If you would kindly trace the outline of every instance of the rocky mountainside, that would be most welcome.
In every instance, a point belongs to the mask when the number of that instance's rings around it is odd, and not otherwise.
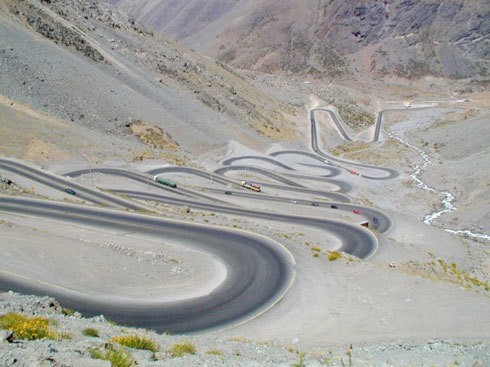
[[[490,42],[488,38],[489,29],[490,5],[488,0],[458,0],[454,1],[412,0],[361,1],[353,0],[266,0],[195,0],[183,2],[172,0],[108,0],[139,20],[154,27],[177,41],[238,67],[271,72],[281,71],[307,73],[335,76],[349,72],[371,73],[376,76],[393,75],[414,78],[426,75],[432,75],[462,78],[487,75],[489,68]]]
[[[20,1],[7,0],[0,3],[0,62],[3,71],[0,75],[0,95],[77,126],[143,143],[138,151],[160,159],[166,150],[176,151],[176,147],[181,147],[173,162],[185,158],[186,150],[200,151],[221,148],[231,139],[247,139],[251,145],[259,146],[276,139],[291,139],[293,132],[287,121],[289,113],[295,113],[291,108],[266,95],[228,67],[173,43],[145,28],[107,4],[93,0],[71,1]],[[150,142],[143,136],[157,132],[163,139]],[[141,132],[141,125],[149,132]]]

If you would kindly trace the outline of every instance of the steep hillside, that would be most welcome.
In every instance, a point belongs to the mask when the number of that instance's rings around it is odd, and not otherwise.
[[[461,78],[479,75],[485,76],[489,67],[489,57],[490,47],[488,38],[490,9],[486,0],[440,2],[429,0],[389,0],[384,1],[326,0],[307,1],[303,0],[270,1],[258,0],[197,0],[182,2],[171,0],[109,0],[138,19],[180,42],[238,67],[268,71],[282,71],[303,72],[334,76],[352,71],[367,72],[380,76],[388,74],[412,78],[428,75],[434,75]]]
[[[253,146],[262,146],[279,139],[291,139],[294,133],[287,121],[286,113],[295,113],[292,109],[267,96],[229,68],[155,35],[105,4],[93,0],[73,1],[44,1],[30,0],[21,2],[9,0],[0,3],[0,61],[3,71],[0,76],[0,95],[67,122],[74,126],[125,139],[139,144],[144,157],[162,158],[166,150],[183,157],[188,152],[198,153],[206,150],[221,148],[231,139],[243,139]],[[164,138],[159,145],[142,138],[141,126],[145,126],[149,132],[159,131]],[[131,128],[137,123],[138,129]]]

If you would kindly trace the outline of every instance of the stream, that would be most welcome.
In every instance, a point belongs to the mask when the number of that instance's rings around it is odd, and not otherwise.
[[[419,177],[422,172],[432,163],[429,156],[426,152],[410,143],[397,136],[395,136],[393,132],[388,133],[389,137],[398,141],[418,153],[422,159],[422,164],[415,164],[413,173],[409,177],[415,181],[417,188],[437,194],[442,197],[440,209],[424,216],[423,220],[425,224],[432,225],[435,220],[444,214],[457,210],[457,207],[452,203],[455,198],[453,194],[448,191],[439,191],[423,182]],[[490,236],[484,233],[475,233],[469,230],[457,230],[449,228],[442,228],[447,232],[471,238],[475,238],[490,241]]]

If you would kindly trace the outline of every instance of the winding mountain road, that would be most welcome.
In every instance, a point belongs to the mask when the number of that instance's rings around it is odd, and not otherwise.
[[[294,259],[287,249],[273,240],[250,232],[164,219],[158,217],[127,212],[120,209],[136,211],[154,210],[131,199],[159,202],[228,214],[315,228],[335,237],[340,243],[339,250],[361,258],[368,258],[377,250],[377,240],[372,232],[361,226],[330,218],[321,218],[314,216],[316,208],[349,212],[360,208],[370,227],[382,233],[392,228],[391,218],[380,210],[348,203],[351,198],[339,192],[349,192],[353,187],[344,181],[332,179],[345,168],[336,162],[382,171],[385,175],[381,177],[361,175],[371,179],[387,179],[396,177],[398,173],[394,170],[340,160],[322,152],[318,146],[318,136],[315,112],[328,112],[345,140],[351,139],[334,113],[326,109],[315,109],[310,111],[312,147],[315,153],[291,150],[272,153],[270,157],[250,156],[233,157],[222,162],[224,166],[212,173],[185,167],[162,167],[143,173],[115,168],[95,168],[79,170],[65,174],[71,178],[87,174],[113,175],[151,187],[161,193],[117,189],[110,193],[86,187],[76,182],[12,160],[0,159],[0,169],[56,190],[65,191],[67,187],[76,190],[76,197],[99,206],[77,205],[23,197],[0,196],[0,211],[33,217],[46,218],[88,226],[130,231],[138,234],[178,241],[186,247],[210,254],[227,268],[226,279],[207,295],[169,302],[125,298],[99,297],[36,280],[26,278],[19,274],[0,271],[0,288],[11,289],[26,293],[48,294],[57,298],[65,305],[89,315],[101,314],[120,323],[150,328],[162,332],[182,333],[217,328],[245,320],[267,310],[284,296],[295,278]],[[229,171],[255,172],[279,183],[263,183],[267,188],[325,197],[328,202],[286,198],[271,195],[245,192],[237,181],[224,176]],[[313,216],[301,216],[242,208],[217,199],[215,195],[220,193],[255,200],[309,205]],[[165,173],[190,174],[226,187],[235,187],[241,190],[233,192],[213,187],[203,187],[199,190],[184,187],[170,188],[154,182],[152,176]],[[299,154],[317,160],[326,171],[325,175],[313,176],[301,175],[293,168],[273,158],[283,154]],[[236,162],[255,159],[275,166],[280,173],[258,167],[232,165]],[[337,192],[314,190],[304,186],[308,180],[323,182],[336,188]],[[377,122],[380,126],[382,118],[380,113]],[[207,192],[216,194],[211,197]]]
[[[88,315],[103,314],[110,319],[124,324],[150,328],[162,332],[193,332],[205,329],[214,328],[250,317],[263,310],[282,297],[294,279],[293,260],[290,254],[279,244],[265,237],[248,232],[170,220],[112,210],[26,198],[0,196],[0,210],[22,215],[47,218],[80,224],[121,230],[159,237],[167,241],[176,240],[185,242],[187,246],[197,248],[215,256],[226,266],[228,273],[224,282],[208,295],[181,301],[168,302],[148,301],[142,302],[137,299],[126,298],[121,300],[94,296],[57,286],[0,272],[0,288],[56,297],[65,307],[71,307]]]
[[[141,302],[136,299],[119,300],[105,297],[97,297],[33,279],[26,279],[20,274],[0,272],[0,287],[25,293],[48,294],[58,299],[67,307],[72,307],[88,315],[103,314],[107,317],[123,324],[147,327],[163,332],[191,332],[219,327],[252,317],[271,306],[283,296],[294,280],[294,261],[289,252],[272,240],[251,233],[170,220],[96,207],[68,204],[38,199],[0,196],[0,211],[35,217],[41,217],[85,225],[123,230],[169,239],[174,238],[218,258],[228,269],[227,279],[209,295],[179,302]],[[185,195],[164,195],[147,194],[140,192],[120,191],[126,195],[138,199],[168,202],[222,212],[315,227],[328,232],[340,239],[342,251],[364,258],[373,254],[377,246],[377,240],[371,232],[359,226],[335,220],[301,217],[256,211],[221,205],[215,199],[213,205],[204,194],[197,198],[193,190],[184,190]],[[11,160],[0,160],[2,169],[63,192],[67,186],[75,188],[77,197],[92,199],[94,203],[118,209],[122,206],[134,210],[142,210],[143,206],[107,193],[89,188],[59,176]],[[148,185],[149,177],[143,174],[113,168],[96,170],[80,170],[70,176],[99,172],[123,177]],[[163,193],[168,191],[161,185],[156,185]],[[230,181],[223,177],[222,182]]]
[[[328,163],[335,162],[338,164],[337,166],[350,172],[350,169],[342,166],[341,164],[363,168],[367,168],[373,170],[385,173],[385,176],[373,176],[362,174],[362,177],[367,179],[380,180],[392,179],[397,177],[400,174],[394,169],[359,163],[341,159],[334,157],[322,151],[318,144],[318,130],[315,114],[318,112],[328,112],[334,121],[345,140],[352,141],[352,140],[347,134],[343,126],[339,121],[334,113],[328,109],[320,108],[310,110],[311,143],[312,148],[317,155],[325,159]],[[378,130],[378,137],[379,135],[379,131],[382,119],[382,112],[379,113],[376,122],[376,130]]]

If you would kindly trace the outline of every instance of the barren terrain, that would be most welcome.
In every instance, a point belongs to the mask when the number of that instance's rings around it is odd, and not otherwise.
[[[488,68],[488,57],[489,43],[485,35],[488,31],[486,24],[489,14],[488,3],[480,0],[441,2],[426,0],[403,1],[297,0],[266,1],[262,0],[193,0],[178,4],[171,0],[106,0],[134,16],[140,22],[151,26],[180,43],[240,68],[251,69],[274,73],[305,74],[321,78],[327,76],[334,79],[342,76],[348,79],[354,74],[382,77],[389,74],[412,78],[434,75],[461,78],[473,78],[484,77]]]
[[[293,365],[305,350],[308,365],[344,365],[350,345],[354,345],[355,365],[454,365],[485,366],[490,360],[489,245],[490,237],[489,190],[489,93],[485,88],[466,90],[467,80],[448,80],[430,77],[410,81],[398,78],[337,83],[235,70],[153,35],[105,5],[98,7],[89,1],[44,3],[31,0],[22,4],[8,1],[0,6],[0,61],[8,72],[0,75],[0,157],[59,176],[78,191],[75,196],[1,165],[0,201],[12,196],[77,204],[97,209],[130,212],[130,208],[108,208],[85,197],[76,185],[140,205],[134,215],[201,225],[218,231],[222,228],[267,239],[287,258],[293,277],[279,296],[236,321],[188,336],[203,349],[223,348],[223,359],[204,354],[177,361],[161,354],[154,362],[149,355],[138,355],[139,365]],[[15,279],[74,294],[133,305],[191,299],[214,293],[233,271],[220,257],[199,247],[200,237],[190,242],[132,229],[127,230],[1,210],[0,215],[0,275],[3,281]],[[54,354],[52,366],[74,363],[75,349],[102,342],[121,330],[98,319],[62,318],[60,309],[29,305],[32,299],[5,292],[0,295],[0,313],[24,311],[52,315],[74,335],[72,345],[57,346],[63,353]],[[315,218],[358,227],[367,220],[371,227],[361,230],[376,242],[375,251],[363,260],[338,250],[349,247],[333,233],[317,227],[207,209],[197,205],[225,205],[238,209]],[[58,38],[43,37],[28,19],[38,19],[68,25],[106,60],[96,60]],[[354,142],[344,141],[329,114],[318,115],[320,149],[339,161],[298,154],[297,150],[312,153],[309,110],[320,106],[337,112]],[[6,339],[0,337],[0,361],[10,367],[15,357],[27,366],[46,357],[47,344],[24,344],[24,355]],[[206,170],[209,176],[197,176],[186,170],[161,174],[177,183],[179,189],[162,191],[149,171],[179,166]],[[376,231],[367,209],[383,211],[393,221],[388,231]],[[245,168],[224,174],[232,183],[222,183],[215,171],[232,157],[246,157],[231,164]],[[88,342],[79,335],[85,321],[105,331],[100,340]],[[110,174],[102,169],[121,169],[147,177],[144,182]],[[136,199],[118,189],[167,196],[168,202],[148,198]],[[322,197],[323,192],[341,194],[351,201],[349,209],[331,207],[346,204]],[[384,111],[379,141],[371,142],[377,112]],[[262,183],[262,192],[254,193],[238,184],[244,179]],[[297,191],[268,175],[267,171],[301,185]],[[394,168],[400,175],[385,180],[383,171],[366,165]],[[166,348],[175,337],[152,335]],[[184,195],[189,204],[173,204]],[[83,9],[87,17],[74,16]],[[69,175],[84,168],[85,174]]]

